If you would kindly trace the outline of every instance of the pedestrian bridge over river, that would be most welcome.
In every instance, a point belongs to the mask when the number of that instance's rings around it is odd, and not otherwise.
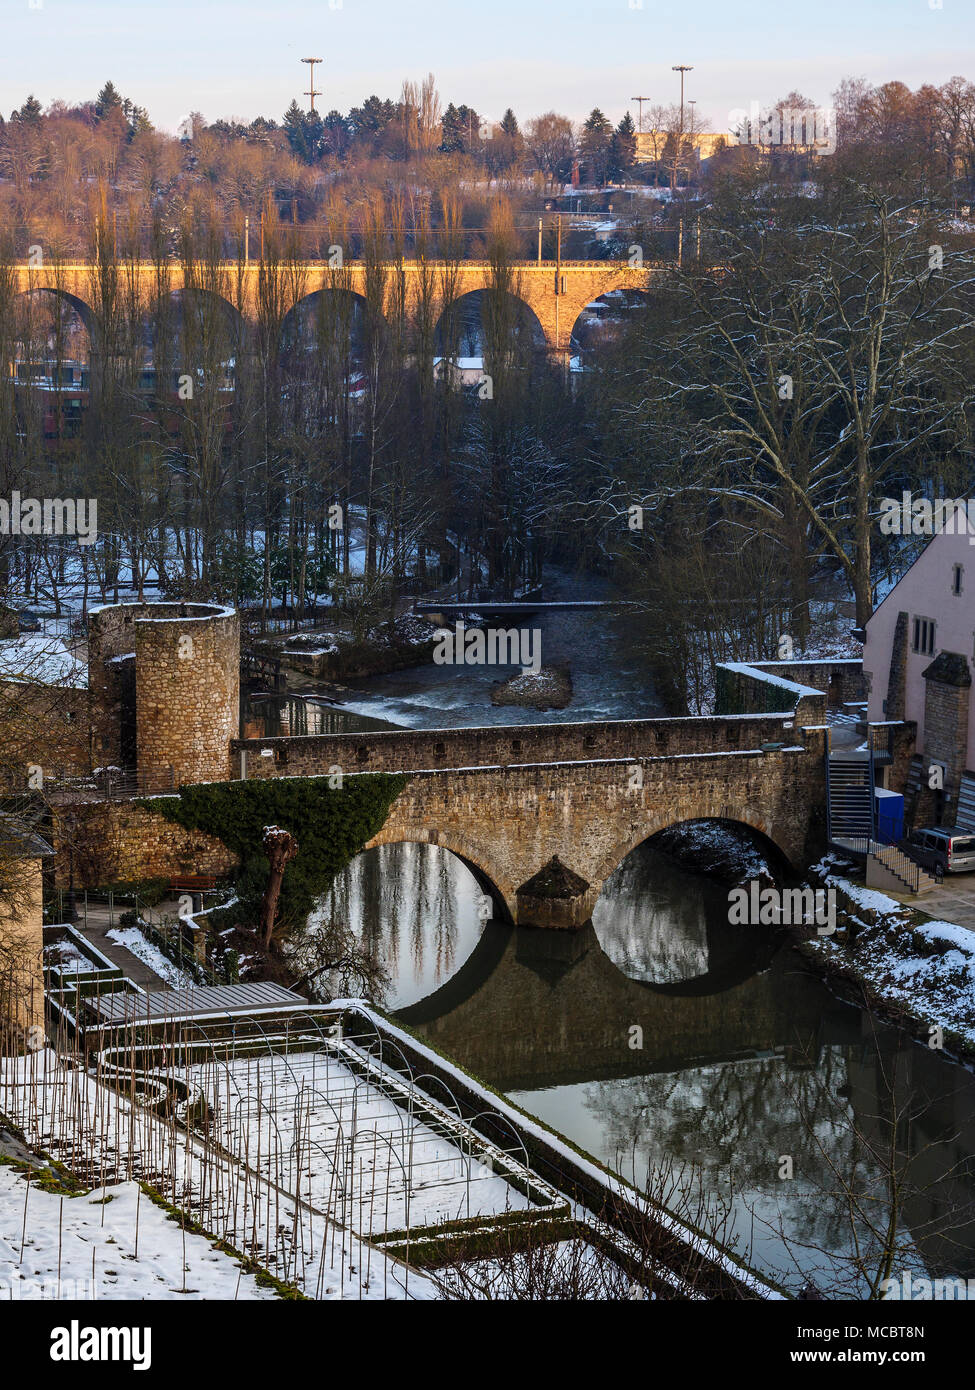
[[[409,782],[394,802],[383,828],[366,847],[401,842],[433,843],[452,851],[469,867],[493,903],[495,920],[526,925],[574,929],[587,923],[605,880],[636,846],[667,826],[691,820],[718,819],[739,822],[762,834],[794,868],[822,845],[825,831],[826,693],[831,669],[849,663],[822,663],[823,691],[752,668],[735,672],[739,695],[758,689],[768,703],[770,690],[783,708],[769,713],[442,730],[416,730],[239,740],[232,742],[234,773],[244,777],[324,775],[339,767],[345,776],[378,771],[408,773]]]

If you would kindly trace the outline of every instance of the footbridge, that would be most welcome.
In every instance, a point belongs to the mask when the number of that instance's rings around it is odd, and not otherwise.
[[[675,823],[709,818],[740,822],[763,835],[787,862],[797,867],[823,842],[825,697],[811,689],[799,695],[793,708],[767,714],[636,720],[235,740],[231,754],[235,774],[243,778],[396,772],[410,776],[380,832],[365,847],[398,842],[433,843],[452,851],[469,867],[492,902],[496,921],[546,927],[579,928],[588,921],[604,882],[633,849],[655,833]]]

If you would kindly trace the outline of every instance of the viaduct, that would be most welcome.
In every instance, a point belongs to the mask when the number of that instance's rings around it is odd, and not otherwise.
[[[550,351],[567,351],[574,323],[587,304],[602,295],[619,289],[647,290],[652,277],[667,273],[665,262],[631,267],[628,262],[608,261],[515,262],[511,290],[533,313]],[[131,297],[147,311],[159,294],[201,293],[216,295],[226,303],[228,313],[245,329],[257,320],[259,299],[266,291],[268,271],[259,261],[228,262],[188,285],[180,262],[165,263],[161,273],[153,262],[121,262],[118,274],[118,293]],[[18,264],[14,275],[16,293],[47,292],[61,297],[76,310],[90,335],[93,353],[98,352],[99,320],[97,306],[103,297],[97,267],[82,262],[42,263],[38,265]],[[391,294],[399,276],[407,312],[415,310],[424,282],[436,303],[443,304],[445,278],[449,277],[454,300],[491,287],[495,276],[490,262],[466,260],[452,264],[414,261],[390,262],[387,268],[387,294]],[[282,318],[315,293],[342,290],[364,297],[367,271],[364,263],[351,261],[338,270],[325,263],[312,261],[280,269],[280,289]]]

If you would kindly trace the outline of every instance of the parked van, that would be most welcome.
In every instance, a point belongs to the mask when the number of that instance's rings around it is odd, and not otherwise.
[[[913,830],[904,845],[905,850],[913,859],[924,867],[947,873],[975,871],[975,832],[949,827],[927,827]]]

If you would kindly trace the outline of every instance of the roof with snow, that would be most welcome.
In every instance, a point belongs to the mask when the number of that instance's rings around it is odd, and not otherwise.
[[[71,653],[59,638],[38,634],[26,634],[0,643],[0,679],[72,688],[85,688],[88,682],[86,665]]]

